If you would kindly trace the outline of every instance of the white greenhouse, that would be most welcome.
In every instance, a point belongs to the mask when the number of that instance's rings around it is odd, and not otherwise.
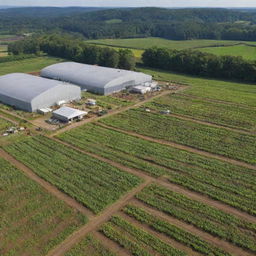
[[[18,109],[24,110],[29,112],[33,112],[43,108],[47,108],[54,105],[58,102],[63,100],[66,102],[74,100],[79,100],[81,97],[81,91],[80,87],[66,83],[61,82],[43,78],[31,75],[19,73],[7,74],[9,75],[0,76],[0,102],[14,107]]]
[[[91,92],[104,95],[108,95],[125,89],[140,85],[144,85],[152,82],[152,76],[143,73],[124,70],[104,67],[93,65],[82,64],[73,62],[66,62],[62,63],[56,64],[44,68],[41,72],[41,76],[47,78],[68,82],[80,86],[82,90],[87,90]]]

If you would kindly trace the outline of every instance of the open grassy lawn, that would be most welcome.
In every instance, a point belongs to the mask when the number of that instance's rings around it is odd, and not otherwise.
[[[41,187],[33,181],[26,177],[24,174],[0,157],[0,203],[1,207],[0,228],[0,256],[29,255],[44,256],[59,243],[76,230],[87,222],[87,218],[70,207],[47,192]]]
[[[95,213],[98,213],[117,200],[124,194],[140,183],[141,179],[118,169],[106,163],[100,161],[47,138],[42,136],[36,136],[4,147],[9,153],[29,167],[38,175],[72,197]]]
[[[239,56],[244,58],[248,60],[256,60],[256,48],[255,46],[243,45],[237,45],[233,46],[217,47],[209,47],[196,49],[198,50],[209,53],[222,56],[224,55],[235,56]]]
[[[49,65],[64,61],[64,60],[60,58],[48,57],[39,57],[37,58],[32,58],[19,61],[15,61],[0,63],[0,75],[4,75],[10,73],[19,72],[26,73],[31,72],[35,72],[39,71],[43,68]]]
[[[177,74],[166,71],[159,70],[146,68],[139,68],[136,70],[152,75],[155,80],[180,83],[185,84],[191,86],[183,92],[185,94],[211,100],[225,101],[225,102],[244,106],[249,108],[250,107],[256,107],[256,85],[252,84],[246,84],[233,82],[229,82],[213,79],[199,78],[187,75]]]
[[[107,39],[93,40],[89,40],[86,42],[90,43],[106,45],[111,46],[122,47],[138,49],[145,49],[149,48],[153,46],[164,47],[171,49],[175,49],[180,50],[184,49],[197,48],[210,46],[214,46],[233,45],[240,43],[239,41],[209,40],[183,40],[179,41],[175,40],[170,40],[159,38],[152,37],[150,38],[146,38],[124,39]],[[256,43],[250,42],[247,43],[251,44],[255,44]]]

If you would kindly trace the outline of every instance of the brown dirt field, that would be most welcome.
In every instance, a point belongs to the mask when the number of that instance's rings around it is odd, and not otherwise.
[[[148,225],[142,224],[138,221],[136,219],[132,218],[124,213],[119,211],[117,215],[121,217],[129,222],[133,224],[137,227],[158,238],[172,247],[185,252],[190,256],[197,256],[202,255],[199,253],[194,251],[190,248],[180,243],[175,240],[170,238],[163,234],[157,232],[150,228]]]
[[[33,180],[39,184],[45,189],[52,194],[70,206],[89,217],[93,215],[89,210],[70,197],[68,196],[64,193],[60,191],[55,187],[50,184],[43,179],[36,175],[33,171],[23,164],[10,155],[2,149],[0,149],[0,156],[4,158],[6,160],[11,163],[26,174],[29,178]]]
[[[232,254],[232,255],[241,256],[253,256],[254,254],[246,251],[236,246],[218,238],[210,234],[199,229],[192,225],[186,223],[159,211],[136,199],[135,199],[131,201],[131,203],[142,208],[143,208],[150,213],[172,224],[196,235],[206,241],[216,246],[216,247],[221,248],[226,251]]]

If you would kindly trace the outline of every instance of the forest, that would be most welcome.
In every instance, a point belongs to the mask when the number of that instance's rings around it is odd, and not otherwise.
[[[0,10],[0,34],[7,31],[14,34],[21,33],[58,31],[78,34],[87,39],[112,38],[123,38],[146,37],[152,36],[178,40],[199,39],[209,39],[238,40],[251,41],[256,40],[256,11],[235,10],[227,9],[174,9],[152,8],[121,8],[117,9],[79,8],[16,8]]]

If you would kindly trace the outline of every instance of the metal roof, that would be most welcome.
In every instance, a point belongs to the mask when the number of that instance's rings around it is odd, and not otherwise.
[[[26,102],[30,102],[37,96],[49,90],[50,89],[65,83],[62,82],[48,79],[27,74],[17,73],[12,73],[14,74],[3,75],[5,76],[0,76],[0,95],[5,95]]]
[[[108,87],[113,85],[113,81],[117,80],[121,78],[121,79],[128,78],[125,80],[134,80],[141,79],[145,77],[151,79],[152,77],[143,73],[124,70],[105,67],[93,65],[84,64],[73,62],[64,62],[49,66],[45,68],[41,71],[41,76],[45,77],[64,81],[73,83],[81,86],[88,85],[95,87],[104,88]]]
[[[62,107],[57,110],[53,111],[53,115],[54,114],[64,117],[68,119],[71,119],[79,116],[86,115],[87,113],[87,112],[72,108],[68,107]]]

